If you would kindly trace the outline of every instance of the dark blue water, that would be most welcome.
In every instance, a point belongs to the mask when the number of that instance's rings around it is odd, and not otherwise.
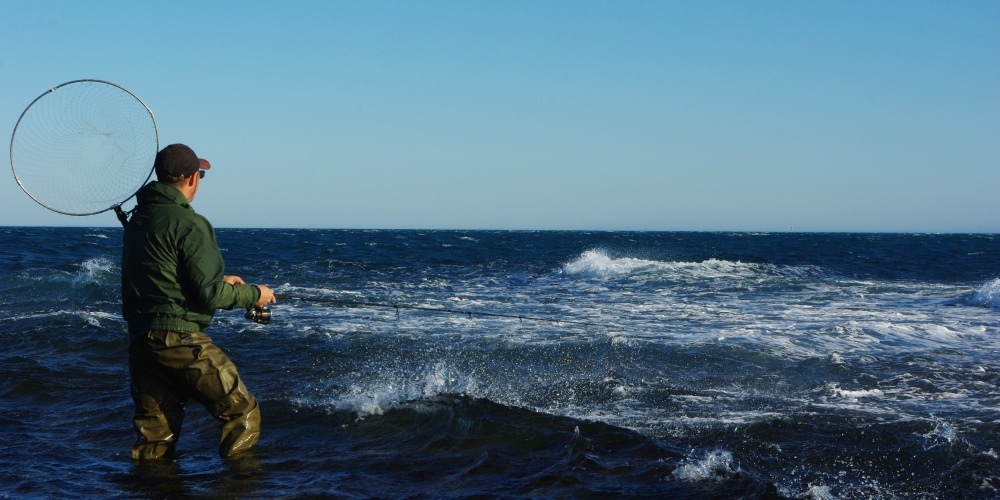
[[[275,305],[271,325],[252,324],[240,311],[220,312],[208,333],[231,355],[262,406],[264,425],[259,451],[233,461],[216,457],[217,424],[192,405],[174,462],[140,466],[128,460],[132,435],[124,324],[119,315],[119,228],[0,228],[1,288],[7,299],[0,321],[0,497],[440,497],[919,498],[996,498],[1000,487],[1000,340],[1000,235],[960,235],[430,231],[218,230],[228,271],[294,298]],[[545,321],[376,307],[346,307],[323,300],[371,302],[541,318]]]

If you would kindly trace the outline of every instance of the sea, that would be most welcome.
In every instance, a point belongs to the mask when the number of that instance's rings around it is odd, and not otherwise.
[[[1000,235],[700,232],[216,229],[228,273],[273,287],[284,298],[272,307],[270,324],[249,321],[244,310],[219,311],[207,333],[231,356],[262,410],[262,437],[255,451],[229,460],[217,457],[218,423],[191,401],[174,461],[133,464],[126,328],[119,311],[121,228],[0,227],[0,384],[0,498],[706,498],[907,499],[998,498],[1000,486]]]

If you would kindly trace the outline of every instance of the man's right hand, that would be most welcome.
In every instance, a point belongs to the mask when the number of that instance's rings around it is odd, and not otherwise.
[[[269,304],[277,303],[276,301],[273,290],[265,285],[256,284],[258,285],[254,285],[260,290],[260,297],[256,303],[256,307],[263,307]]]

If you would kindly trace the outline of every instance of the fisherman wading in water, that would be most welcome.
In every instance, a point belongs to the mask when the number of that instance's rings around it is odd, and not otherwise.
[[[216,310],[265,306],[275,302],[274,292],[267,286],[246,284],[240,277],[224,275],[224,263],[211,224],[190,206],[210,165],[185,145],[173,144],[156,154],[154,165],[157,181],[147,184],[137,194],[138,207],[125,228],[121,267],[123,316],[128,325],[131,392],[134,403],[134,427],[138,437],[130,454],[135,461],[172,458],[181,429],[186,403],[193,398],[221,422],[220,456],[227,457],[249,450],[259,439],[260,413],[256,399],[248,392],[231,360],[204,332],[211,323]]]

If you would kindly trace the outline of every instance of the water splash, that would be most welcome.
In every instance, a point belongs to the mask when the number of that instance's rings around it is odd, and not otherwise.
[[[409,401],[433,398],[443,394],[474,395],[478,389],[478,383],[475,377],[464,375],[447,363],[439,362],[428,367],[419,375],[410,379],[400,378],[373,380],[366,383],[352,385],[345,394],[338,395],[328,402],[336,408],[355,412],[360,418],[373,415],[382,415],[387,410]]]
[[[102,282],[115,272],[116,264],[107,258],[91,258],[80,264],[80,268],[75,274],[73,278],[73,284],[80,285]]]
[[[950,445],[958,438],[958,433],[953,424],[940,419],[935,419],[935,427],[926,433],[920,435],[924,440],[923,450],[928,450],[939,446]]]
[[[668,273],[697,278],[712,278],[737,276],[746,277],[754,277],[768,270],[759,265],[711,258],[700,262],[681,262],[650,260],[631,257],[613,257],[603,250],[588,250],[572,261],[564,265],[562,269],[566,274],[602,277],[622,276],[637,273]]]
[[[739,471],[739,467],[734,465],[732,452],[724,450],[713,450],[708,452],[702,457],[698,459],[692,459],[678,467],[672,474],[674,478],[686,481],[702,481],[722,477],[728,477]]]
[[[973,294],[969,301],[972,305],[978,305],[991,308],[1000,308],[1000,277],[983,285],[977,290]]]
[[[655,267],[658,262],[634,258],[613,258],[602,250],[588,250],[575,260],[564,265],[563,269],[565,273],[576,275],[582,274],[587,275],[608,276],[628,274],[636,270]]]

